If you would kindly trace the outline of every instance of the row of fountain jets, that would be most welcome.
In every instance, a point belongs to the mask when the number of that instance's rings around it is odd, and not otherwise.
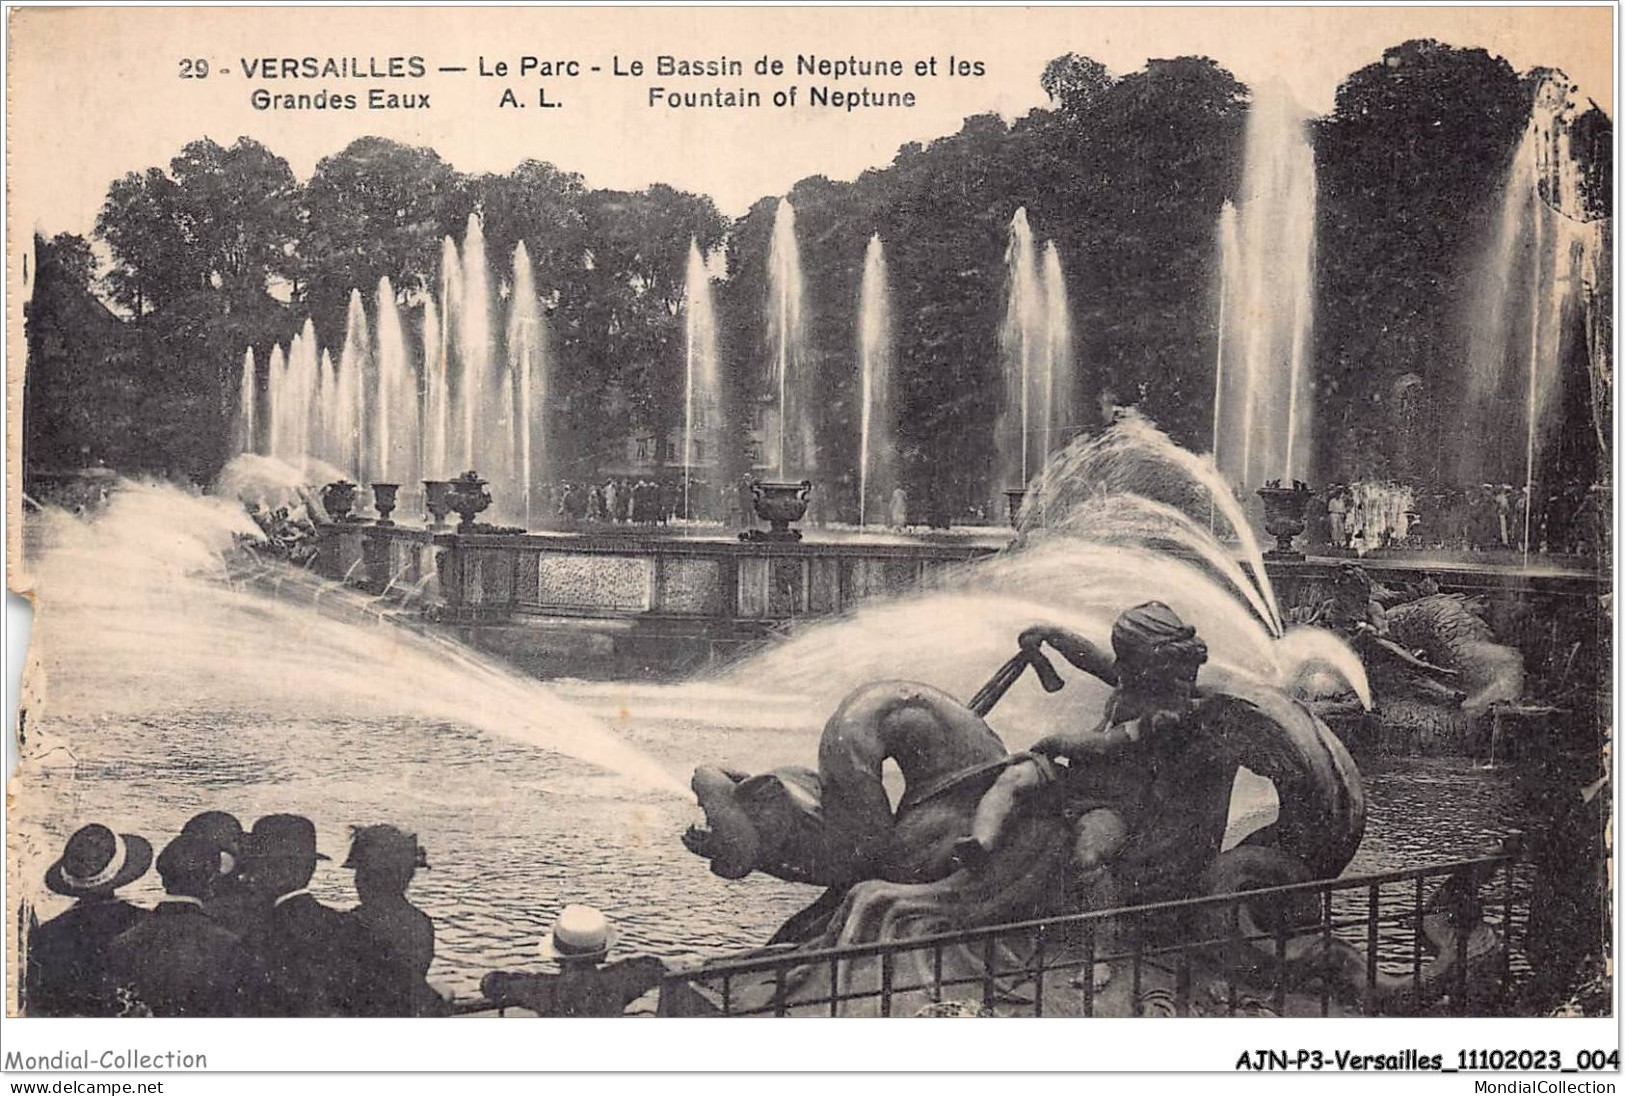
[[[460,250],[451,236],[443,241],[438,283],[423,299],[416,350],[405,335],[396,289],[386,277],[378,283],[371,323],[359,290],[351,293],[344,340],[336,362],[318,343],[311,323],[267,361],[262,385],[252,349],[243,358],[236,440],[237,451],[262,452],[323,475],[335,470],[362,483],[401,482],[409,499],[419,481],[474,467],[499,487],[492,518],[532,525],[543,516],[545,486],[553,476],[545,425],[550,360],[544,312],[524,242],[513,252],[509,277],[495,287],[479,217],[470,215]],[[1222,207],[1211,452],[1226,480],[1239,486],[1310,477],[1315,170],[1304,114],[1287,97],[1265,91],[1249,112],[1241,203]],[[1489,284],[1500,296],[1487,306],[1503,337],[1478,346],[1469,364],[1469,396],[1487,404],[1513,362],[1510,314],[1527,303],[1526,480],[1534,480],[1539,421],[1558,379],[1563,311],[1588,234],[1540,199],[1540,149],[1550,158],[1551,117],[1536,111],[1508,180]],[[1025,207],[1011,221],[1007,251],[1007,302],[999,339],[1005,399],[995,430],[999,487],[1024,485],[1078,431],[1076,363],[1061,257],[1053,241],[1038,249]],[[813,473],[816,463],[813,409],[828,396],[815,390],[807,366],[803,279],[791,202],[779,201],[770,246],[765,322],[774,408],[763,457],[776,478]],[[856,466],[860,523],[884,511],[897,477],[893,397],[895,352],[884,247],[877,233],[866,250],[857,316],[859,447]],[[711,276],[705,256],[691,241],[684,286],[685,375],[681,465],[685,474],[714,465],[719,452],[722,396]],[[1518,266],[1521,239],[1534,242],[1535,259]]]

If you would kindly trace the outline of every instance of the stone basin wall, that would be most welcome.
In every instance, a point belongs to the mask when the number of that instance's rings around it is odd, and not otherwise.
[[[997,551],[997,541],[878,543],[859,538],[769,545],[708,537],[568,534],[462,534],[358,521],[326,527],[317,566],[322,575],[459,630],[463,638],[539,672],[595,672],[577,663],[609,651],[626,656],[618,673],[667,677],[731,652],[797,620],[840,614],[872,598],[909,594],[951,579],[951,571]],[[1609,699],[1607,583],[1579,568],[1522,569],[1514,566],[1388,557],[1360,561],[1375,582],[1396,589],[1433,579],[1442,591],[1480,598],[1497,640],[1523,652],[1531,701],[1561,708],[1561,713],[1505,712],[1496,724],[1456,727],[1443,737],[1389,737],[1387,752],[1515,752],[1518,739],[1543,733],[1556,720],[1576,724],[1564,737],[1594,736]],[[1265,565],[1284,613],[1329,598],[1340,559],[1313,558]]]
[[[323,575],[377,594],[421,588],[421,605],[449,623],[497,622],[525,616],[716,621],[765,626],[800,618],[838,614],[871,597],[903,594],[926,586],[948,571],[989,553],[977,545],[824,543],[752,544],[717,539],[551,534],[496,535],[435,532],[407,527],[349,523],[325,529],[319,567]]]

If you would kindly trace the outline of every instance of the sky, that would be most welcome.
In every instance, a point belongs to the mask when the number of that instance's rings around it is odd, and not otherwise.
[[[891,160],[899,144],[953,134],[967,115],[992,111],[1013,119],[1046,102],[1037,79],[1048,59],[1071,50],[1095,58],[1122,75],[1154,58],[1205,54],[1249,84],[1278,79],[1309,111],[1328,111],[1340,80],[1401,41],[1425,36],[1503,56],[1520,72],[1541,64],[1561,68],[1612,116],[1611,8],[778,8],[739,9],[45,9],[14,12],[10,29],[9,196],[14,232],[90,232],[110,182],[126,172],[166,164],[186,142],[205,135],[225,144],[249,135],[287,159],[298,177],[307,180],[319,159],[368,134],[432,147],[461,172],[503,172],[532,157],[584,175],[588,186],[638,190],[654,181],[709,194],[729,216],[813,173],[844,181]],[[358,58],[362,66],[420,56],[429,73],[423,79],[247,79],[243,65],[264,57]],[[718,87],[761,91],[761,108],[676,110],[649,104],[649,89],[708,90]],[[359,95],[361,110],[258,111],[249,98],[254,90],[310,94],[324,89]],[[902,61],[906,76],[838,79],[794,74],[795,57]],[[814,85],[845,91],[913,92],[915,106],[846,111],[806,104]],[[703,60],[738,59],[747,69],[743,78],[664,79],[653,72],[660,54]],[[428,109],[363,109],[371,88],[430,96]],[[524,57],[581,64],[577,77],[517,74]],[[983,65],[980,75],[949,75],[949,58]],[[782,59],[786,74],[755,76],[755,61]],[[772,93],[794,85],[796,106],[773,107]],[[207,78],[183,77],[187,60],[209,62]],[[916,76],[914,68],[935,57],[936,75]],[[480,76],[478,70],[506,62],[508,74]],[[525,107],[499,107],[505,89]],[[539,106],[541,90],[558,107]]]

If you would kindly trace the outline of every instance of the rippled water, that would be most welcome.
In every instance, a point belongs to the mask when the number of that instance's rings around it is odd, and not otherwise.
[[[732,882],[716,878],[677,841],[694,811],[690,805],[555,753],[445,723],[279,718],[251,714],[195,711],[156,719],[51,720],[41,728],[64,744],[39,771],[49,803],[23,823],[38,838],[27,875],[37,879],[65,836],[87,820],[105,819],[161,842],[197,810],[229,809],[246,820],[274,811],[304,812],[316,821],[324,851],[335,859],[320,866],[312,890],[329,904],[353,904],[349,873],[341,868],[349,824],[387,820],[417,830],[433,866],[415,879],[411,895],[437,923],[438,947],[433,979],[470,994],[486,969],[535,967],[536,945],[559,907],[569,901],[600,905],[623,927],[627,948],[676,958],[756,945],[818,891],[759,876]],[[1455,761],[1390,759],[1373,766],[1368,778],[1372,820],[1351,872],[1378,871],[1470,856],[1508,827],[1509,776]],[[811,758],[814,742],[806,730],[774,730],[674,720],[628,721],[618,727],[627,739],[679,773],[701,759],[725,758],[751,770]],[[645,699],[607,686],[574,685],[578,698],[604,707]],[[1408,932],[1384,931],[1384,957],[1398,962],[1408,957]],[[129,891],[142,902],[161,896],[153,872]],[[39,907],[42,918],[63,901],[52,897]],[[1403,900],[1404,888],[1390,888],[1384,898]]]
[[[693,810],[688,804],[563,756],[444,723],[279,718],[247,713],[191,712],[157,719],[48,721],[41,729],[68,745],[40,774],[50,802],[22,822],[40,838],[27,875],[38,878],[66,835],[88,820],[105,820],[161,843],[197,810],[228,809],[248,822],[265,812],[290,811],[312,816],[330,862],[320,864],[312,889],[324,902],[351,905],[350,873],[342,869],[349,824],[388,821],[416,830],[433,866],[414,880],[411,895],[437,923],[438,951],[432,978],[470,994],[484,970],[535,965],[537,941],[565,902],[599,904],[622,928],[629,948],[675,957],[758,943],[816,891],[760,877],[742,883],[717,879],[677,841]],[[676,724],[635,728],[631,737],[679,772],[701,757],[803,755],[804,750],[751,739],[751,733]],[[143,902],[161,897],[155,872],[128,892]],[[38,910],[43,918],[65,902],[53,897]]]

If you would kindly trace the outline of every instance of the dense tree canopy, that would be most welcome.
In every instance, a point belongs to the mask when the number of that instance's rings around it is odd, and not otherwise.
[[[1481,50],[1458,50],[1432,41],[1416,41],[1388,50],[1383,59],[1354,73],[1340,86],[1334,111],[1317,126],[1316,153],[1319,196],[1317,295],[1336,306],[1317,309],[1316,331],[1322,465],[1350,475],[1434,474],[1439,468],[1403,468],[1383,463],[1402,448],[1384,431],[1395,423],[1383,404],[1403,375],[1420,374],[1425,401],[1459,399],[1467,330],[1476,305],[1471,280],[1493,234],[1500,189],[1529,112],[1529,93],[1508,63]]]

